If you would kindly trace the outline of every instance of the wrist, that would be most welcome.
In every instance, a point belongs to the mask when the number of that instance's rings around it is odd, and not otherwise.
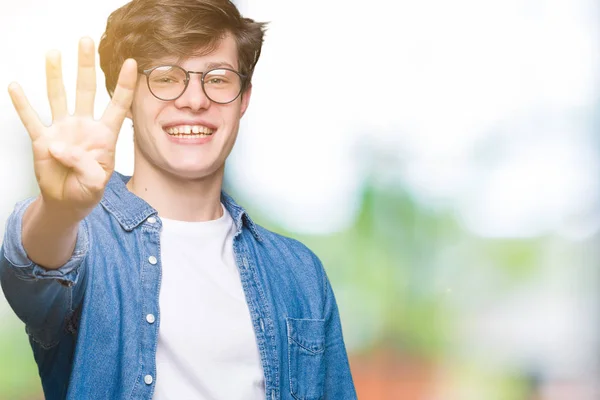
[[[41,194],[32,205],[35,209],[31,212],[36,215],[39,219],[56,227],[62,227],[66,228],[70,227],[74,227],[90,213],[92,209],[86,210],[82,210],[64,202],[58,202],[45,199]]]

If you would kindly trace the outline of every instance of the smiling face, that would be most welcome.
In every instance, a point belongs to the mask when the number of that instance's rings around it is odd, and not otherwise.
[[[151,93],[146,82],[146,76],[140,73],[133,102],[129,116],[134,123],[135,141],[135,175],[138,177],[151,171],[170,175],[177,178],[188,180],[195,180],[213,177],[221,177],[225,161],[232,149],[238,133],[240,119],[248,107],[251,91],[251,87],[229,104],[214,103],[203,93],[200,74],[190,74],[190,80],[186,90],[179,98],[169,101],[160,100]],[[184,70],[205,72],[215,67],[222,67],[239,71],[236,41],[228,34],[219,43],[213,52],[206,55],[192,57],[178,62],[176,58],[166,58],[157,60],[153,66],[172,64],[181,66]]]

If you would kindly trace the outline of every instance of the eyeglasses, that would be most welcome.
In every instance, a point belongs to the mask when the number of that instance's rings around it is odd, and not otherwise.
[[[156,98],[165,101],[170,101],[175,100],[182,96],[189,84],[191,74],[197,74],[201,75],[201,86],[204,93],[213,103],[224,104],[230,103],[237,99],[242,92],[246,76],[241,74],[234,70],[227,68],[216,68],[205,72],[187,71],[176,65],[163,65],[144,70],[138,71],[146,76],[147,84],[150,91]]]

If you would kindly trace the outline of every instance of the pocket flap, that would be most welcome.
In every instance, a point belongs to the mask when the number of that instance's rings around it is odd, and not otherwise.
[[[288,338],[292,340],[305,349],[311,352],[316,353],[324,351],[325,345],[325,319],[302,319],[286,318]]]

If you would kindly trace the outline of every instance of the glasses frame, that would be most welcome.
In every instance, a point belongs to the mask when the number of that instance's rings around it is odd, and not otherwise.
[[[204,72],[198,71],[189,71],[177,65],[172,65],[167,64],[155,66],[144,70],[139,70],[140,73],[146,76],[146,80],[147,86],[151,94],[156,98],[163,101],[174,101],[181,97],[187,89],[191,78],[191,74],[196,74],[201,76],[201,87],[204,94],[211,102],[218,104],[228,104],[236,100],[243,92],[245,88],[247,76],[241,74],[237,71],[226,67],[216,67]],[[165,67],[175,67],[185,72],[186,77],[184,89],[182,91],[178,96],[171,99],[165,99],[157,96],[152,90],[150,86],[149,75],[155,70],[159,68],[163,68]],[[212,99],[206,92],[205,87],[204,77],[211,72],[216,70],[226,70],[234,73],[240,77],[241,84],[239,93],[231,100],[227,102],[218,102]]]

